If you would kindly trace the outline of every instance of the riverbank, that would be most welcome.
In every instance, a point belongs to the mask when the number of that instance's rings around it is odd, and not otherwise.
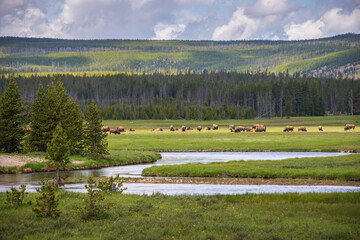
[[[143,152],[135,151],[119,151],[106,156],[102,159],[98,161],[93,160],[82,156],[70,156],[70,162],[67,166],[67,170],[76,170],[97,169],[105,167],[121,166],[128,165],[139,164],[152,163],[161,158],[161,155],[158,153],[147,151]],[[48,161],[45,158],[45,153],[31,153],[24,155],[22,154],[0,155],[0,173],[6,174],[7,173],[21,173],[44,172],[50,172],[56,170],[50,166]]]
[[[242,161],[220,162],[205,164],[197,163],[178,165],[174,165],[154,166],[143,170],[142,175],[156,177],[201,177],[224,178],[247,178],[270,179],[282,178],[285,179],[303,179],[326,180],[334,180],[360,182],[360,154],[350,154],[350,155],[331,157],[315,157],[269,161],[260,160],[256,161]]]
[[[170,184],[208,184],[231,185],[296,185],[303,186],[301,185],[314,186],[360,186],[360,181],[355,182],[355,181],[328,180],[302,179],[288,179],[278,178],[274,179],[252,178],[194,178],[188,177],[190,178],[124,178],[124,182],[129,183],[147,183]],[[105,178],[96,178],[100,180],[105,180]]]
[[[97,216],[86,221],[81,220],[77,208],[84,207],[87,194],[62,191],[58,191],[55,196],[59,201],[58,209],[63,213],[57,218],[38,219],[32,211],[39,193],[30,193],[25,200],[25,204],[16,209],[5,207],[5,193],[0,193],[0,239],[116,239],[280,239],[360,239],[359,225],[360,221],[360,193],[312,193],[298,194],[294,193],[280,194],[255,194],[233,195],[199,196],[168,196],[160,194],[154,194],[149,196],[121,194],[117,193],[105,194],[105,201],[111,203],[111,209]]]

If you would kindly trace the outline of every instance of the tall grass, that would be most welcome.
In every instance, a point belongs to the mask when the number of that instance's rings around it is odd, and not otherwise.
[[[205,196],[167,196],[159,194],[148,196],[109,194],[105,195],[106,200],[113,204],[110,211],[86,222],[82,221],[77,215],[75,210],[77,206],[83,206],[86,194],[60,191],[56,194],[59,199],[59,210],[63,213],[59,218],[37,219],[31,209],[38,194],[30,194],[25,202],[33,201],[33,204],[26,204],[16,209],[5,208],[5,194],[0,192],[0,239],[7,239],[360,239],[359,225],[360,219],[360,193],[302,194],[259,194]]]

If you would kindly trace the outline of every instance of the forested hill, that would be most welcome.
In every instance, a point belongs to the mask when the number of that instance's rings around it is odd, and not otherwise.
[[[19,71],[30,72],[47,71],[54,72],[107,70],[112,71],[156,72],[177,72],[189,70],[196,72],[202,72],[205,68],[209,71],[256,71],[266,69],[273,72],[283,72],[287,70],[291,73],[297,72],[315,76],[320,76],[360,78],[360,34],[346,34],[329,38],[299,41],[267,41],[263,40],[241,41],[168,41],[146,40],[71,40],[35,38],[0,37],[0,71],[4,72]]]

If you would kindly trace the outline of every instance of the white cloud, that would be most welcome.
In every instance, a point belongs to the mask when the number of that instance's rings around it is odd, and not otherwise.
[[[178,35],[184,32],[186,28],[186,25],[184,24],[177,24],[179,25],[174,24],[170,25],[160,23],[156,25],[155,24],[154,31],[156,36],[152,39],[157,40],[168,40],[175,39],[179,36]]]
[[[238,8],[233,14],[230,19],[228,23],[219,27],[215,28],[215,29],[212,35],[212,39],[215,40],[238,40],[250,38],[258,29],[260,22],[259,20],[250,18],[244,14],[244,9],[240,8]]]
[[[29,8],[24,11],[20,10],[16,12],[16,15],[6,15],[2,17],[1,22],[0,31],[2,35],[7,36],[14,36],[37,37],[55,37],[52,30],[46,23],[46,15],[40,9],[36,8]]]
[[[279,14],[287,13],[293,10],[296,6],[294,3],[291,3],[286,0],[258,0],[253,6],[249,7],[248,11],[246,12],[251,16],[257,16],[257,17],[261,16],[265,16]]]
[[[316,38],[324,37],[351,32],[360,32],[360,9],[355,9],[349,14],[341,14],[342,10],[341,8],[335,8],[326,12],[320,19],[316,21],[312,20],[308,20],[300,24],[291,23],[291,24],[284,27],[285,34],[287,35],[289,40],[313,39]]]
[[[323,31],[320,29],[326,25],[320,20],[314,22],[310,20],[307,21],[301,24],[296,24],[292,23],[291,25],[285,27],[284,30],[289,40],[310,39],[323,37]]]
[[[343,10],[340,8],[334,8],[324,14],[321,19],[325,24],[325,29],[326,33],[330,34],[334,34],[352,32],[356,32],[360,31],[360,9],[355,9],[349,14],[340,14]]]

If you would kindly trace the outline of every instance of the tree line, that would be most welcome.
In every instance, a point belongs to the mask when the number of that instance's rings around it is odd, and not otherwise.
[[[200,120],[264,118],[302,116],[322,116],[326,114],[360,114],[360,85],[357,80],[320,77],[310,77],[298,74],[291,75],[286,72],[277,74],[266,72],[209,72],[205,70],[201,73],[183,72],[174,75],[161,73],[145,74],[138,74],[124,73],[93,76],[89,75],[57,74],[39,77],[35,74],[27,77],[16,76],[15,80],[25,101],[29,104],[36,98],[36,93],[42,84],[51,86],[52,78],[60,79],[62,84],[68,93],[80,107],[83,111],[91,101],[96,101],[101,115],[104,119],[124,120],[137,119],[195,119]],[[0,90],[9,81],[3,74],[0,79]]]
[[[106,134],[101,132],[102,121],[95,103],[93,102],[86,106],[84,115],[79,106],[68,94],[65,90],[61,81],[52,79],[50,84],[45,87],[40,83],[35,94],[33,101],[25,105],[19,92],[18,87],[13,78],[10,78],[0,96],[0,152],[34,152],[38,151],[47,152],[46,157],[53,162],[58,172],[58,168],[64,166],[68,160],[68,156],[76,154],[88,155],[93,159],[101,159],[104,155],[108,153],[107,148]]]

